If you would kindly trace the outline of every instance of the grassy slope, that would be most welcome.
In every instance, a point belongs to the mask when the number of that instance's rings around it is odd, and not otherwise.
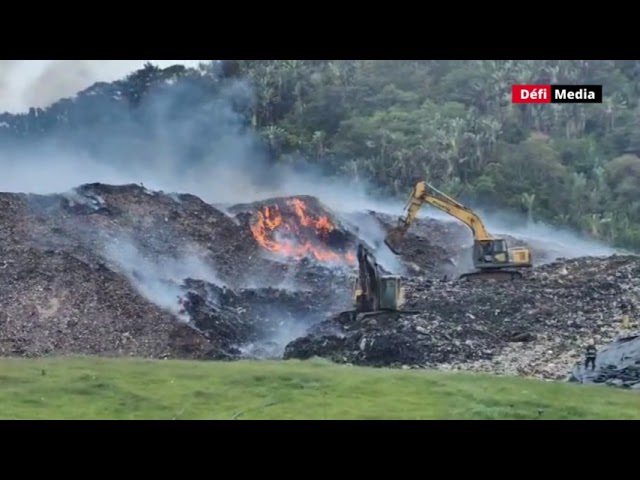
[[[75,358],[34,360],[0,359],[0,419],[344,419],[585,419],[606,418],[623,419],[640,418],[640,394],[603,387],[594,387],[475,375],[380,370],[330,365],[324,362],[264,362],[206,363],[170,361],[117,360]]]

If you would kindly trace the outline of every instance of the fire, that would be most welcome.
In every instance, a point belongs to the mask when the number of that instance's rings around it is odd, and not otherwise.
[[[317,217],[308,211],[307,206],[302,200],[297,198],[286,201],[287,211],[284,217],[278,205],[268,206],[257,212],[251,225],[251,229],[253,236],[260,245],[269,251],[283,255],[298,258],[309,256],[324,262],[342,262],[355,263],[355,256],[351,253],[339,253],[333,250],[328,246],[329,236],[335,229],[329,218],[322,216]]]

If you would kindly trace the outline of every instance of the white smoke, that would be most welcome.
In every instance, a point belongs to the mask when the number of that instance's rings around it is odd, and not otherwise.
[[[584,237],[569,229],[537,222],[517,223],[514,215],[502,212],[488,211],[479,208],[474,211],[480,216],[488,231],[494,236],[508,235],[523,241],[532,247],[547,252],[547,261],[552,261],[557,258],[574,258],[586,256],[609,256],[615,254],[630,254],[624,250],[611,247],[597,241]],[[444,222],[453,222],[460,223],[455,219],[433,207],[425,205],[419,214],[417,218],[432,218]],[[472,241],[472,235],[469,229],[469,245]],[[534,262],[539,262],[534,258]]]
[[[122,238],[106,242],[102,253],[105,259],[113,263],[118,270],[126,276],[139,293],[151,302],[178,316],[180,308],[177,300],[184,293],[180,287],[185,279],[192,278],[206,281],[219,286],[226,286],[217,274],[211,265],[207,264],[205,258],[206,254],[196,247],[186,248],[182,254],[174,258],[165,257],[157,258],[151,258],[131,240]]]
[[[163,68],[177,64],[189,66],[195,66],[205,60],[46,60],[0,60],[0,112],[20,113],[25,112],[31,107],[46,107],[60,99],[73,96],[78,92],[97,82],[107,82],[119,79],[143,66],[146,61]]]
[[[245,203],[270,197],[300,194],[316,196],[331,209],[347,214],[365,210],[372,210],[397,216],[402,213],[403,203],[369,195],[366,186],[345,180],[327,179],[311,169],[294,171],[285,167],[275,167],[269,163],[256,132],[246,128],[243,117],[232,107],[238,102],[249,103],[254,100],[254,92],[249,84],[239,81],[220,91],[207,108],[176,118],[174,111],[183,99],[179,94],[168,92],[154,99],[146,114],[152,117],[150,134],[142,135],[124,119],[121,131],[103,134],[99,126],[85,125],[81,137],[94,137],[98,147],[91,152],[57,136],[24,146],[0,146],[0,190],[13,192],[50,193],[67,191],[83,183],[99,182],[112,184],[141,183],[150,189],[193,194],[210,203],[223,204]],[[9,102],[18,102],[11,108],[23,110],[28,106],[44,105],[62,96],[71,95],[95,81],[110,81],[141,65],[144,61],[0,61],[0,109]],[[614,250],[571,233],[542,225],[515,228],[499,214],[480,212],[492,233],[513,235],[527,241],[553,243],[559,256],[608,255]],[[381,244],[383,233],[374,223],[363,218],[357,225],[366,241],[372,245]],[[397,273],[400,262],[382,247],[376,254],[382,266]],[[199,162],[188,160],[188,152],[195,147],[206,153]],[[426,205],[421,214],[456,221]],[[162,66],[169,64],[195,64],[201,61],[151,61]],[[110,112],[94,112],[106,116]]]
[[[139,133],[134,123],[128,130],[125,117],[121,131],[104,133],[101,126],[83,125],[82,138],[95,137],[96,151],[92,152],[78,146],[77,141],[55,135],[24,145],[0,145],[0,191],[46,194],[68,191],[81,184],[98,182],[112,184],[143,183],[148,189],[193,194],[208,202],[218,204],[232,204],[259,200],[269,197],[299,194],[313,195],[322,198],[331,208],[350,209],[372,204],[362,188],[348,182],[323,179],[314,172],[271,167],[257,132],[246,129],[244,118],[234,110],[233,103],[253,101],[254,92],[249,84],[239,80],[221,90],[204,110],[176,118],[174,111],[180,104],[184,90],[179,93],[167,92],[150,100],[147,111],[149,132]],[[193,147],[206,152],[200,161],[194,162],[186,158]],[[94,114],[106,117],[114,112],[101,111]]]

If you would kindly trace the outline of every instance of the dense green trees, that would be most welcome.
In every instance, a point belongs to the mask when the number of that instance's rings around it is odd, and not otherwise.
[[[235,104],[250,126],[261,135],[274,161],[302,157],[334,174],[365,179],[386,194],[406,196],[415,181],[425,177],[443,190],[477,204],[513,208],[535,220],[569,226],[619,246],[640,249],[640,61],[477,61],[374,61],[238,60],[203,66],[200,73],[179,67],[163,70],[150,66],[111,86],[103,96],[84,96],[72,105],[67,100],[23,116],[0,115],[0,123],[11,124],[12,129],[0,129],[0,140],[46,131],[64,123],[70,131],[112,117],[112,129],[131,130],[120,111],[113,110],[113,98],[124,96],[133,112],[144,107],[145,94],[153,89],[154,83],[162,83],[164,89],[180,87],[160,80],[176,79],[198,85],[198,94],[181,95],[181,101],[171,103],[172,114],[207,119],[212,105],[197,109],[229,79],[247,81],[254,87],[255,101]],[[595,105],[512,105],[511,85],[515,83],[603,84],[604,103]],[[108,116],[95,114],[103,103],[112,109]],[[206,131],[206,122],[202,120],[199,131]]]
[[[253,116],[256,125],[279,155],[301,151],[308,159],[330,165],[333,170],[371,180],[387,193],[405,195],[418,177],[428,177],[431,182],[452,193],[478,202],[518,209],[533,219],[570,226],[604,241],[631,248],[640,248],[640,110],[638,100],[640,88],[640,61],[236,61],[234,74],[251,78],[258,87],[258,99]],[[603,84],[604,103],[596,105],[515,105],[511,103],[511,85],[515,83]]]

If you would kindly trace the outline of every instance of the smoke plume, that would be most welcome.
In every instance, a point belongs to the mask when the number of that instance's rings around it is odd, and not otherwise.
[[[211,266],[204,260],[204,253],[198,252],[195,247],[188,250],[175,258],[166,257],[156,258],[151,258],[130,239],[114,239],[105,244],[103,255],[106,259],[113,263],[116,268],[127,277],[133,286],[149,301],[178,316],[180,307],[177,300],[183,293],[180,286],[186,278],[193,278],[207,281],[218,286],[225,286]]]
[[[0,60],[0,112],[22,113],[33,107],[45,108],[59,99],[72,96],[96,82],[106,82],[116,80],[143,66],[145,60]],[[176,64],[195,66],[203,60],[151,60],[150,63],[164,67]]]
[[[49,132],[25,142],[16,141],[9,132],[4,142],[0,125],[0,166],[3,172],[0,182],[0,190],[44,194],[62,192],[84,183],[98,182],[115,184],[142,183],[150,189],[194,194],[212,203],[230,204],[257,200],[265,197],[298,193],[318,194],[332,206],[353,204],[350,185],[318,184],[318,176],[309,170],[303,173],[273,166],[270,162],[260,136],[247,125],[246,117],[239,113],[238,105],[247,109],[255,101],[252,86],[244,81],[229,82],[213,94],[200,84],[185,82],[175,85],[168,82],[146,97],[136,111],[132,112],[124,101],[118,101],[123,92],[97,91],[77,99],[74,104],[59,103],[40,115],[59,122]],[[53,63],[32,82],[45,82],[59,94],[60,90],[55,85],[75,85],[69,78],[87,79],[93,61],[79,61],[77,65]],[[44,88],[26,89],[33,102],[36,96],[49,97]],[[77,117],[67,122],[60,121],[61,117]],[[364,196],[357,201],[362,206]]]
[[[402,203],[369,196],[365,184],[356,185],[347,180],[327,179],[311,168],[294,168],[272,164],[261,137],[248,123],[246,113],[256,101],[253,85],[243,80],[226,81],[211,91],[206,82],[169,80],[150,91],[133,112],[122,98],[121,86],[103,86],[75,99],[75,103],[59,102],[33,120],[36,131],[39,119],[55,126],[22,142],[6,130],[13,127],[0,116],[0,190],[13,192],[50,193],[67,191],[81,184],[96,182],[115,184],[142,183],[149,189],[194,194],[211,203],[225,205],[248,202],[275,196],[302,194],[315,196],[332,209],[347,214],[368,209],[399,216],[402,212]],[[18,71],[27,84],[17,97],[28,106],[44,105],[63,95],[71,95],[101,74],[100,80],[108,80],[103,62],[83,60],[79,61],[50,61],[44,66],[25,65],[23,61],[3,61],[0,65],[0,88],[0,92],[15,92],[13,85]],[[496,233],[522,234],[530,240],[556,243],[561,255],[605,254],[612,251],[587,240],[577,240],[574,234],[559,235],[556,230],[539,225],[516,232],[496,214],[485,216],[488,227]],[[384,233],[370,221],[359,224],[362,234],[371,244],[380,244]],[[396,272],[400,265],[393,256],[381,250],[379,260],[386,269]],[[425,207],[424,215],[439,215],[433,208]],[[0,97],[0,105],[7,100]]]

